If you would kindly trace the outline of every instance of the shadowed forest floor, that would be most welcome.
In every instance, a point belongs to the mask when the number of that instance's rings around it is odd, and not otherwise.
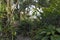
[[[22,35],[18,35],[16,40],[31,40],[31,38],[29,37],[23,37]]]

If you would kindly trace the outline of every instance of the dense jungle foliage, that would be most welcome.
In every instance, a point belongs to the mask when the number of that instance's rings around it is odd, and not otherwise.
[[[31,38],[31,40],[60,40],[60,0],[0,0],[0,40],[16,40],[18,35],[23,35],[25,38],[27,36]]]

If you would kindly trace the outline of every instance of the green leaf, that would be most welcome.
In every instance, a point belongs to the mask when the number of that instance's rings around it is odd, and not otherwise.
[[[2,31],[2,26],[0,24],[0,31]]]
[[[60,28],[56,28],[56,31],[60,33]]]
[[[55,36],[51,36],[51,40],[60,40],[60,36],[58,35],[53,35]]]
[[[48,36],[46,36],[41,39],[43,40],[48,40]]]
[[[52,36],[51,36],[51,40],[57,40]]]

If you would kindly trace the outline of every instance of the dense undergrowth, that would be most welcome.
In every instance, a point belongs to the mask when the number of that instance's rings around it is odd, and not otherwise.
[[[4,0],[0,0],[0,40],[16,40],[17,36],[21,34],[22,35],[26,37],[27,36],[28,36],[32,39],[30,40],[60,40],[60,0],[49,0],[51,1],[45,0],[46,1],[42,0],[38,0],[38,2],[37,3],[32,0],[26,1],[23,2],[22,0],[18,1],[21,2],[19,10],[17,4],[15,9],[13,8],[12,10],[10,3],[12,1],[8,1],[8,2]],[[26,12],[25,8],[26,10],[26,8],[30,9],[27,7],[31,5],[35,5],[36,7],[31,10],[33,10],[33,14],[31,11],[32,15],[29,15],[28,15],[30,10]],[[17,1],[18,0],[14,0],[14,3],[18,4]],[[40,11],[37,9],[42,8],[43,11],[40,10]],[[33,18],[33,16],[36,16],[36,18]],[[39,11],[39,15],[38,13]],[[32,19],[31,17],[32,16]]]

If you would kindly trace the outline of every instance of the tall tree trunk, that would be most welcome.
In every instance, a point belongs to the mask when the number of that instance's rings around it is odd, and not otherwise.
[[[8,21],[8,25],[12,26],[14,19],[13,14],[11,8],[11,0],[7,0],[7,16],[8,20],[6,21]]]
[[[13,11],[11,9],[11,5],[12,7],[11,2],[13,0],[7,0],[7,17],[8,21],[7,19],[8,24],[7,22],[8,27],[13,27],[14,22],[14,18]],[[12,36],[11,40],[15,40],[13,38],[13,33],[12,35],[13,31],[14,30],[10,29],[11,31],[11,38]]]

